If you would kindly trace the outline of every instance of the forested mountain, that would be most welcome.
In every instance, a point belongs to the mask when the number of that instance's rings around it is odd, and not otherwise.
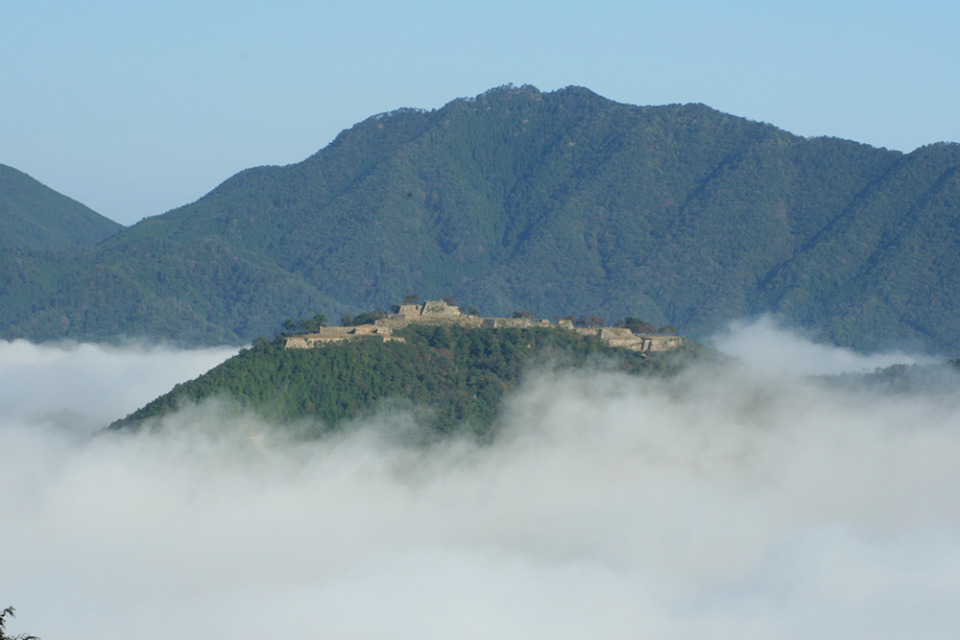
[[[241,171],[195,203],[131,226],[81,257],[59,265],[22,258],[12,267],[3,264],[0,327],[3,336],[96,338],[128,333],[195,343],[247,340],[273,332],[283,318],[379,309],[411,292],[434,299],[449,295],[494,316],[525,308],[544,318],[558,313],[595,314],[608,320],[629,315],[679,327],[685,335],[702,336],[734,318],[771,310],[840,344],[866,349],[908,345],[955,352],[960,344],[960,144],[935,144],[906,154],[838,139],[798,137],[772,126],[724,114],[702,105],[643,107],[615,103],[579,87],[544,94],[531,87],[504,87],[430,111],[404,109],[363,120],[301,164]]]
[[[409,411],[426,430],[421,435],[428,438],[439,433],[466,432],[484,439],[492,437],[505,395],[519,384],[525,374],[544,369],[598,367],[643,376],[671,376],[693,363],[719,362],[718,354],[691,342],[673,351],[644,353],[608,346],[596,336],[585,336],[568,329],[549,327],[489,329],[442,326],[410,325],[393,333],[405,341],[384,342],[372,336],[310,349],[285,349],[283,334],[271,342],[262,340],[198,378],[184,383],[109,427],[113,429],[139,429],[185,405],[218,397],[233,402],[236,408],[255,412],[270,421],[307,430],[304,435],[320,435],[385,406]]]
[[[100,215],[83,205],[49,188],[27,175],[11,167],[0,164],[0,250],[7,251],[14,249],[41,250],[61,250],[91,247],[118,232],[123,226]]]

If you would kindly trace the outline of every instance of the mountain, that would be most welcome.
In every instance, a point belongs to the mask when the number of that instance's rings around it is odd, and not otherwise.
[[[429,437],[441,433],[468,433],[485,440],[493,435],[505,396],[533,369],[605,368],[642,376],[672,376],[694,362],[719,362],[718,354],[690,342],[673,351],[644,353],[608,346],[596,336],[587,336],[555,326],[523,328],[467,328],[450,324],[441,326],[411,325],[395,331],[389,343],[370,336],[310,349],[286,349],[283,333],[270,343],[263,339],[198,378],[184,383],[109,427],[115,430],[134,430],[157,424],[157,420],[186,405],[216,398],[234,402],[235,408],[254,412],[271,421],[304,431],[304,435],[320,435],[383,407],[408,411],[425,430],[419,435]]]
[[[545,94],[528,86],[503,87],[429,111],[405,109],[372,117],[341,133],[329,146],[299,164],[243,170],[194,203],[141,222],[65,263],[22,261],[13,272],[22,295],[0,295],[0,335],[48,339],[142,335],[190,343],[238,342],[273,333],[283,318],[350,313],[383,307],[411,292],[430,298],[450,296],[494,316],[527,309],[544,318],[558,313],[595,314],[609,321],[627,315],[679,327],[686,335],[703,336],[738,317],[774,311],[836,343],[867,350],[903,345],[955,353],[960,347],[960,144],[934,144],[907,154],[833,138],[807,138],[695,104],[644,107],[615,103],[577,86]]]
[[[79,203],[49,188],[27,175],[11,167],[0,164],[0,226],[3,230],[0,240],[0,250],[8,251],[14,249],[41,250],[65,250],[91,247],[120,231],[122,226]]]
[[[121,231],[123,227],[83,205],[51,189],[24,173],[8,166],[0,165],[0,282],[0,321],[3,337],[27,336],[37,338],[65,335],[65,331],[59,331],[23,334],[9,327],[10,318],[22,314],[29,314],[55,291],[59,283],[65,281],[71,273],[93,261],[93,247]],[[82,333],[70,335],[85,337]]]

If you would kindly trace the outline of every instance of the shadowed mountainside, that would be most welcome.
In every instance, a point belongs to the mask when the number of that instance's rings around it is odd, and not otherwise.
[[[955,352],[960,344],[960,273],[960,144],[934,144],[906,154],[838,139],[808,139],[699,105],[643,107],[615,103],[577,86],[546,94],[527,87],[503,87],[429,111],[404,109],[363,120],[304,162],[283,167],[260,167],[239,173],[196,202],[137,224],[69,262],[53,264],[25,255],[5,266],[0,329],[5,337],[98,339],[127,333],[192,343],[237,342],[273,332],[283,318],[383,308],[412,291],[429,298],[450,296],[497,316],[523,308],[545,318],[557,313],[596,314],[608,320],[628,315],[677,326],[687,335],[702,336],[736,317],[772,311],[837,343],[866,350],[902,345]]]

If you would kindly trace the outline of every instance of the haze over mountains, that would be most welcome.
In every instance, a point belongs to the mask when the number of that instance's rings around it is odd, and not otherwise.
[[[4,237],[0,245],[0,333],[1,337],[103,339],[127,334],[192,344],[235,343],[274,333],[284,318],[382,309],[413,292],[432,299],[449,295],[494,316],[525,308],[540,316],[597,314],[609,321],[629,315],[679,327],[686,335],[704,335],[737,318],[773,311],[835,343],[865,350],[907,345],[952,353],[960,346],[960,179],[960,145],[939,143],[906,154],[833,138],[808,139],[698,105],[643,107],[615,103],[577,86],[546,94],[528,86],[500,88],[429,111],[404,109],[366,119],[299,164],[242,171],[196,202],[121,230],[100,225],[100,234],[69,244],[55,238],[60,223],[42,222],[51,235],[32,235],[4,212]],[[34,196],[37,211],[50,209]],[[0,198],[9,201],[6,180]]]

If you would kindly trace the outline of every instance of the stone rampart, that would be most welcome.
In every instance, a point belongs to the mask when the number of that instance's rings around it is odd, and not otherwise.
[[[485,328],[529,328],[539,326],[551,327],[551,323],[547,320],[535,320],[527,318],[482,318],[482,326]]]
[[[456,325],[473,328],[482,326],[482,319],[476,316],[467,315],[460,312],[459,307],[449,304],[444,301],[426,301],[419,304],[410,304],[398,305],[396,313],[388,315],[376,321],[376,325],[397,329],[412,323],[417,324],[440,326],[445,325]]]
[[[590,328],[574,327],[570,320],[561,320],[555,324],[547,320],[535,320],[528,318],[484,318],[461,313],[458,307],[442,301],[427,301],[422,303],[398,305],[397,312],[378,319],[372,324],[354,326],[322,327],[317,333],[288,337],[285,346],[289,349],[308,349],[327,344],[365,337],[375,337],[385,341],[404,341],[401,337],[392,336],[392,331],[413,324],[440,326],[445,325],[455,325],[470,328],[485,328],[492,329],[509,328],[556,327],[575,330],[580,335],[595,336],[610,346],[643,352],[672,350],[681,347],[685,339],[677,336],[639,335],[624,327],[598,327]]]
[[[683,337],[673,336],[647,335],[634,334],[629,328],[613,327],[602,327],[598,328],[574,328],[579,335],[595,336],[599,337],[601,341],[610,346],[643,352],[674,350],[681,347],[684,341]]]
[[[302,335],[287,337],[284,348],[291,349],[309,349],[326,344],[366,337],[378,338],[384,342],[393,341],[405,342],[402,337],[393,336],[390,328],[371,324],[349,326],[321,327],[317,332]]]
[[[654,336],[645,336],[649,343],[646,350],[651,351],[668,351],[680,348],[684,343],[684,338],[679,336],[665,336],[658,335]]]

